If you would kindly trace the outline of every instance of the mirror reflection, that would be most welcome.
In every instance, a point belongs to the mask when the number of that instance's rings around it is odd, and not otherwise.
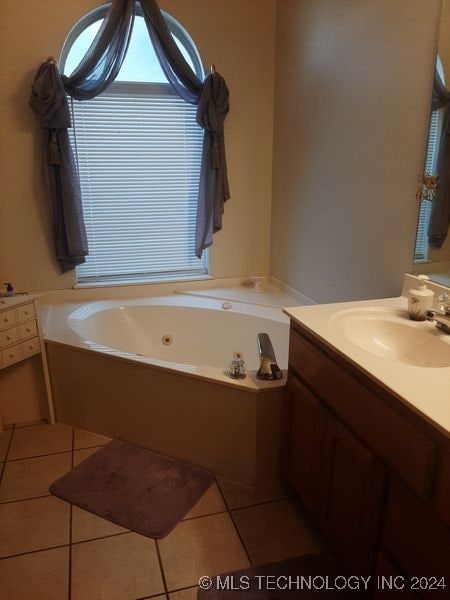
[[[418,192],[420,207],[414,256],[413,272],[427,274],[432,280],[450,287],[450,233],[449,229],[450,215],[450,0],[443,0],[435,78],[428,142],[423,176],[420,181]]]

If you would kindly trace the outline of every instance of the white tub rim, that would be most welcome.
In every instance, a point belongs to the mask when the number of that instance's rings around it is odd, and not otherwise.
[[[276,381],[262,381],[257,379],[255,371],[248,371],[245,380],[234,380],[228,377],[224,368],[223,372],[214,367],[202,366],[201,372],[195,371],[192,365],[166,361],[161,359],[124,351],[88,341],[79,336],[69,325],[69,320],[79,318],[84,314],[88,316],[109,308],[116,308],[124,305],[129,306],[142,306],[149,305],[189,307],[214,311],[221,310],[224,300],[221,299],[177,293],[170,295],[152,296],[129,299],[113,299],[88,301],[73,303],[60,303],[50,306],[50,312],[44,336],[45,343],[73,348],[85,352],[94,352],[113,359],[136,363],[144,367],[167,371],[171,371],[183,376],[204,380],[231,387],[238,388],[257,393],[284,387],[286,383],[287,369],[283,370],[284,375],[283,379]],[[271,306],[265,306],[232,300],[229,312],[233,312],[270,319],[287,325],[289,321],[280,308]]]

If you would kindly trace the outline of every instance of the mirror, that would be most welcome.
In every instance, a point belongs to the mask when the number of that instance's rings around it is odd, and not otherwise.
[[[414,256],[414,263],[412,272],[416,274],[422,273],[428,275],[431,280],[450,287],[450,231],[440,249],[429,247],[427,234],[428,224],[431,214],[434,182],[427,177],[435,175],[440,135],[443,123],[443,114],[445,109],[441,108],[431,113],[429,134],[425,167],[423,192],[418,222],[416,242]],[[436,67],[446,88],[450,91],[450,0],[443,0],[440,26]]]

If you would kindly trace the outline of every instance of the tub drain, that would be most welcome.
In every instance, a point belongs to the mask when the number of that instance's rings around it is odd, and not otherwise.
[[[173,341],[173,339],[171,335],[164,335],[162,338],[162,343],[165,345],[171,345]]]

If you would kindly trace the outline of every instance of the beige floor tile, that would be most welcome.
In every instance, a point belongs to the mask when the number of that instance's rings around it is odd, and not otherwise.
[[[183,521],[166,537],[158,541],[162,563],[169,591],[196,585],[202,575],[212,576],[217,574],[247,567],[249,562],[229,515],[224,513],[221,514]]]
[[[94,433],[79,429],[75,429],[74,446],[75,449],[79,449],[100,446],[104,445],[111,441],[111,438]]]
[[[74,468],[76,466],[93,454],[99,450],[99,447],[94,447],[92,448],[76,450],[75,450],[73,454],[73,464]]]
[[[60,452],[70,451],[72,448],[72,427],[62,424],[49,425],[45,424],[15,429],[12,440],[10,450],[8,456],[8,460],[19,459],[40,456]]]
[[[171,592],[169,595],[170,600],[197,600],[198,586],[197,586],[190,588],[176,592]]]
[[[223,512],[227,510],[220,492],[216,483],[214,482],[186,516],[185,518],[197,517],[220,512]]]
[[[218,478],[218,483],[227,503],[229,509],[241,508],[275,500],[286,499],[293,496],[293,491],[287,482],[280,482],[264,489],[256,490],[246,487],[240,485],[230,481]]]
[[[319,553],[325,550],[321,535],[297,503],[292,500],[284,500],[249,508],[234,510],[232,514],[241,536],[253,562],[257,565],[280,560],[308,553]]]
[[[50,496],[43,498],[9,503],[0,505],[0,558],[22,553],[49,548],[69,543],[70,505],[54,497]]]
[[[43,551],[12,558],[0,560],[0,598],[7,600],[66,600],[68,596],[68,574],[69,550],[68,547]]]
[[[72,521],[72,542],[77,542],[95,539],[129,531],[105,519],[99,517],[89,512],[73,506]]]
[[[164,589],[154,540],[134,533],[133,533],[77,544],[72,547],[72,600],[130,600],[163,593]]]
[[[25,499],[49,494],[48,489],[51,483],[69,471],[71,467],[71,452],[62,454],[55,454],[43,457],[19,460],[5,463],[5,467],[2,480],[0,487],[0,502]]]
[[[0,433],[0,463],[5,459],[12,431],[8,430],[7,430]]]

